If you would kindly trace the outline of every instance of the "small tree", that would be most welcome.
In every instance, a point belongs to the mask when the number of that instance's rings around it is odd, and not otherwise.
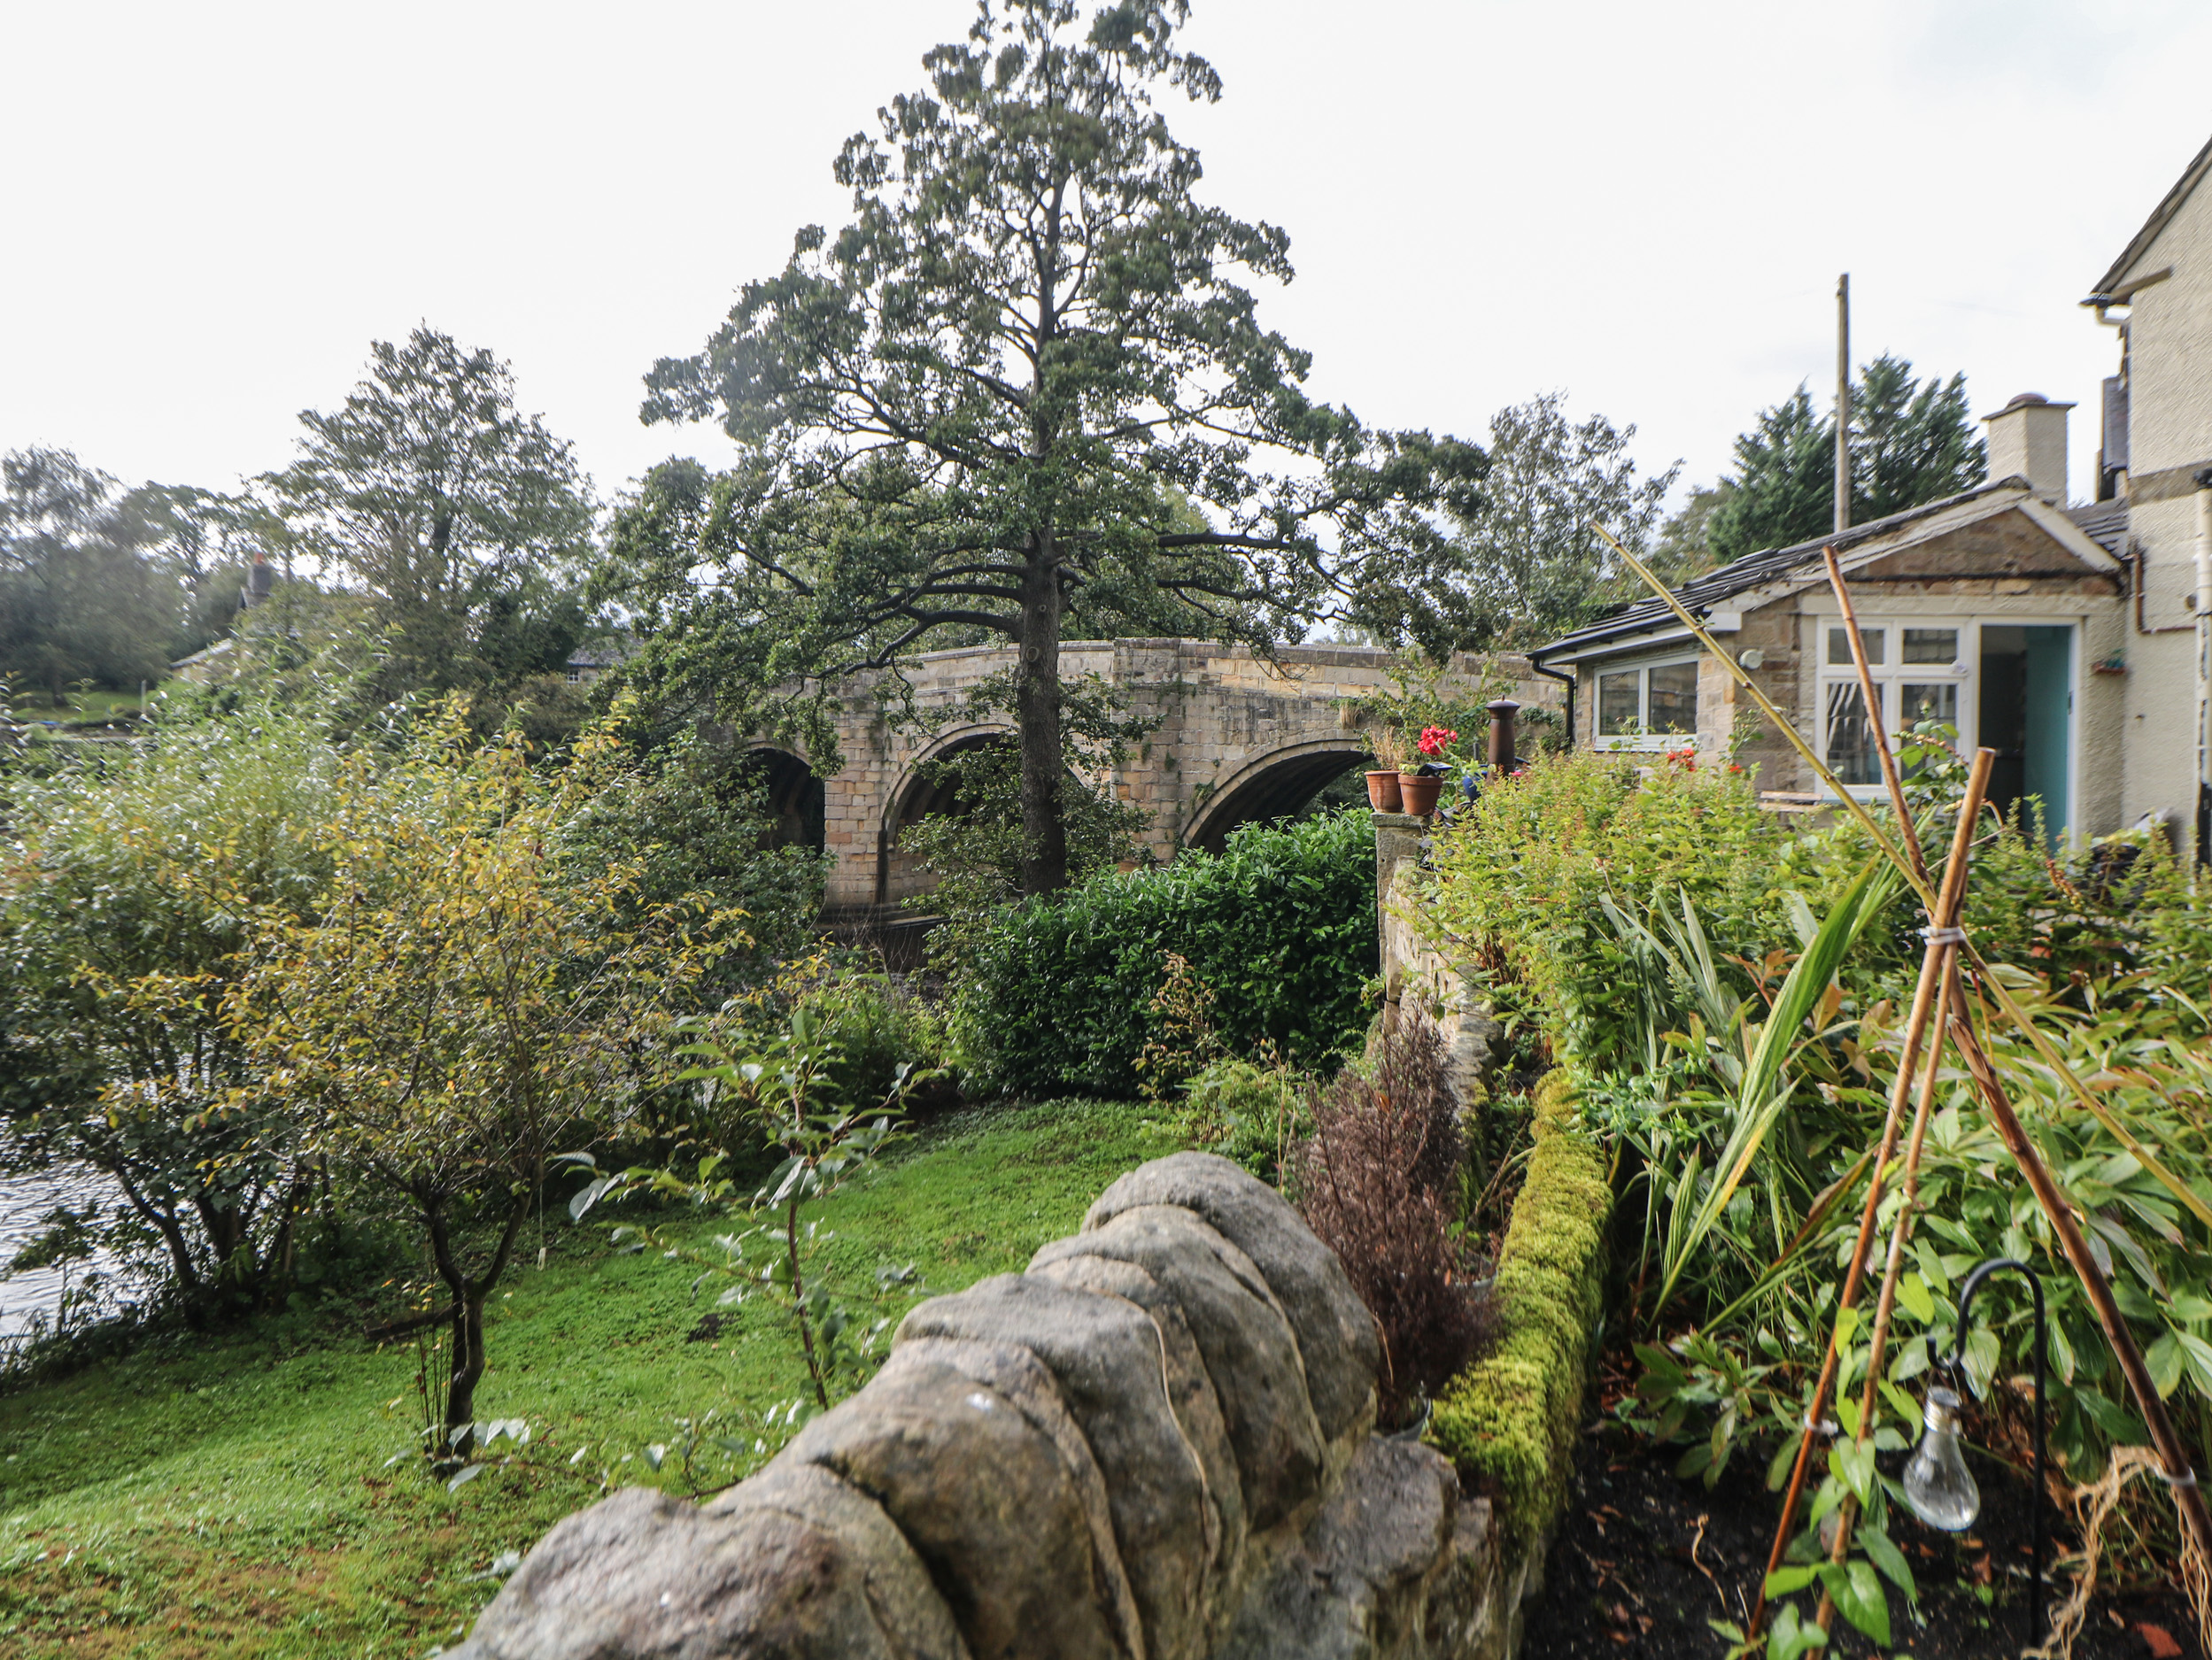
[[[414,1211],[451,1303],[451,1350],[444,1391],[440,1461],[465,1458],[473,1443],[474,1391],[484,1370],[483,1305],[507,1269],[551,1162],[608,1124],[651,1079],[649,1061],[713,957],[738,938],[734,916],[687,899],[640,907],[631,902],[644,876],[639,862],[576,857],[568,832],[621,769],[620,745],[603,730],[588,735],[561,768],[534,775],[519,738],[474,745],[457,700],[385,776],[357,757],[343,778],[332,848],[337,895],[321,921],[269,941],[233,1007],[279,1084],[315,1100],[327,1118],[322,1144],[400,1198]]]
[[[313,720],[246,700],[227,719],[157,721],[142,741],[12,777],[5,801],[15,854],[0,892],[0,1170],[73,1161],[103,1170],[121,1192],[131,1216],[161,1239],[175,1288],[195,1318],[213,1301],[261,1301],[282,1288],[312,1185],[301,1116],[256,1085],[257,1069],[224,1011],[248,946],[271,918],[308,919],[321,905],[331,867],[322,846],[337,758]]]
[[[599,1200],[644,1191],[705,1208],[725,1209],[741,1203],[742,1187],[723,1167],[763,1146],[780,1161],[746,1207],[768,1221],[715,1239],[720,1256],[708,1255],[646,1229],[616,1229],[617,1241],[634,1232],[669,1258],[706,1266],[692,1292],[716,1275],[735,1280],[717,1299],[717,1307],[731,1308],[763,1291],[790,1316],[818,1410],[830,1408],[831,1388],[870,1360],[887,1319],[854,1339],[852,1311],[835,1304],[827,1283],[809,1273],[808,1262],[827,1241],[804,1209],[831,1196],[894,1137],[911,1068],[900,1063],[882,1101],[851,1104],[839,1081],[845,1056],[830,1027],[802,1002],[792,1008],[780,1031],[763,1036],[703,1028],[684,1051],[698,1062],[680,1076],[695,1088],[694,1143],[708,1148],[694,1177],[641,1167],[595,1179],[571,1201],[570,1213],[578,1219]],[[878,1290],[919,1284],[910,1266],[878,1273]]]

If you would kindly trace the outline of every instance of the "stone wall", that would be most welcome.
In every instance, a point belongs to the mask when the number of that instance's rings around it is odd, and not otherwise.
[[[1427,1438],[1497,1502],[1484,1500],[1484,1551],[1469,1651],[1489,1660],[1507,1660],[1523,1647],[1523,1609],[1539,1590],[1578,1435],[1589,1369],[1589,1344],[1601,1312],[1610,1193],[1604,1164],[1576,1128],[1566,1072],[1555,1070],[1535,1091],[1535,1149],[1512,1213],[1493,1284],[1495,1346],[1439,1393]],[[1487,1100],[1503,1032],[1477,981],[1462,969],[1466,952],[1440,937],[1419,888],[1422,820],[1377,814],[1377,869],[1386,1024],[1417,1017],[1433,1021],[1444,1039],[1452,1092],[1461,1112],[1477,1111]]]
[[[1377,813],[1375,820],[1379,925],[1386,1030],[1417,1011],[1435,1024],[1444,1042],[1450,1085],[1462,1112],[1485,1100],[1493,1058],[1503,1031],[1486,1001],[1458,965],[1431,941],[1420,915],[1418,884],[1423,820],[1407,815]]]
[[[1027,1269],[917,1306],[901,1324],[885,1368],[862,1392],[812,1422],[760,1473],[702,1507],[642,1488],[620,1494],[558,1525],[508,1580],[460,1651],[468,1660],[1496,1660],[1504,1652],[1489,1505],[1463,1502],[1452,1465],[1429,1447],[1372,1434],[1380,1339],[1339,1264],[1278,1194],[1226,1160],[1187,1152],[1140,1167],[1106,1189],[1076,1235],[1043,1247]]]

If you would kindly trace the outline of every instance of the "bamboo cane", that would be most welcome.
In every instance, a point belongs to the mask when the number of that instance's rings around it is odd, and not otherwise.
[[[1780,1566],[1793,1531],[1798,1505],[1839,1366],[1844,1321],[1855,1307],[1876,1231],[1883,1182],[1916,1073],[1920,1047],[1937,992],[1954,964],[1956,947],[1950,938],[1962,901],[1974,828],[1995,755],[1986,750],[1977,753],[1930,921],[1921,970],[1879,1147],[1831,1333],[1813,1397],[1802,1425],[1799,1444],[1765,1573],[1746,1628],[1747,1640],[1760,1631],[1767,1601],[1764,1583]]]
[[[1899,822],[1900,838],[1923,886],[1930,885],[1923,853],[1882,718],[1882,705],[1873,680],[1855,611],[1833,545],[1823,548],[1823,558],[1831,587],[1839,604],[1862,696],[1862,705],[1875,735],[1881,772]]]
[[[2093,1305],[2158,1454],[2183,1523],[2201,1564],[2212,1565],[2212,1515],[2208,1515],[2186,1449],[2176,1431],[2126,1322],[2074,1216],[2019,1120],[1969,1020],[1953,964],[1950,1015],[1953,1038],[1999,1134],[2027,1179]]]
[[[1946,972],[1937,997],[1937,1037],[1930,1046],[1903,1168],[1899,1208],[1893,1222],[1883,1277],[1870,1333],[1868,1368],[1853,1440],[1862,1446],[1873,1438],[1886,1344],[1905,1247],[1917,1204],[1920,1163],[1940,1073],[1945,1018],[1949,1008],[1953,975]],[[1838,1509],[1837,1535],[1830,1550],[1830,1560],[1841,1563],[1847,1556],[1857,1516],[1857,1496],[1847,1492]],[[1823,1587],[1815,1619],[1823,1632],[1830,1628],[1835,1610],[1832,1595]]]
[[[1915,868],[1892,844],[1864,806],[1852,797],[1790,722],[1753,683],[1751,677],[1652,572],[1605,529],[1592,522],[1591,526],[1668,606],[1691,633],[1746,692],[1817,776],[1839,798],[1838,804],[1860,821],[1880,852],[1897,868],[1925,907],[1932,907],[1932,890]],[[1965,949],[1975,965],[1976,984],[1996,1000],[2079,1102],[2186,1208],[2212,1229],[2212,1206],[2185,1184],[2120,1123],[2064,1062],[1969,943]]]

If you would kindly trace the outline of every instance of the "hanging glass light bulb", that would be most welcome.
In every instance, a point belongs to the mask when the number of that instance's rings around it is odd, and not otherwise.
[[[1930,1388],[1924,1408],[1925,1433],[1903,1474],[1903,1493],[1912,1510],[1927,1525],[1945,1532],[1964,1532],[1978,1516],[1980,1494],[1961,1455],[1959,1430],[1960,1397],[1952,1390],[1938,1386]]]

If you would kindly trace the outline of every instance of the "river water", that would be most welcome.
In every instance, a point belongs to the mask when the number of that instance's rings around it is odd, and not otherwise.
[[[0,1270],[27,1241],[43,1231],[43,1216],[58,1206],[101,1202],[104,1211],[112,1212],[116,1193],[104,1176],[81,1167],[58,1167],[46,1171],[0,1176]],[[88,1272],[112,1273],[117,1264],[108,1254],[101,1251],[89,1258],[58,1267],[0,1275],[0,1341],[21,1334],[35,1315],[43,1315],[50,1329],[66,1283],[73,1288],[83,1286]]]

